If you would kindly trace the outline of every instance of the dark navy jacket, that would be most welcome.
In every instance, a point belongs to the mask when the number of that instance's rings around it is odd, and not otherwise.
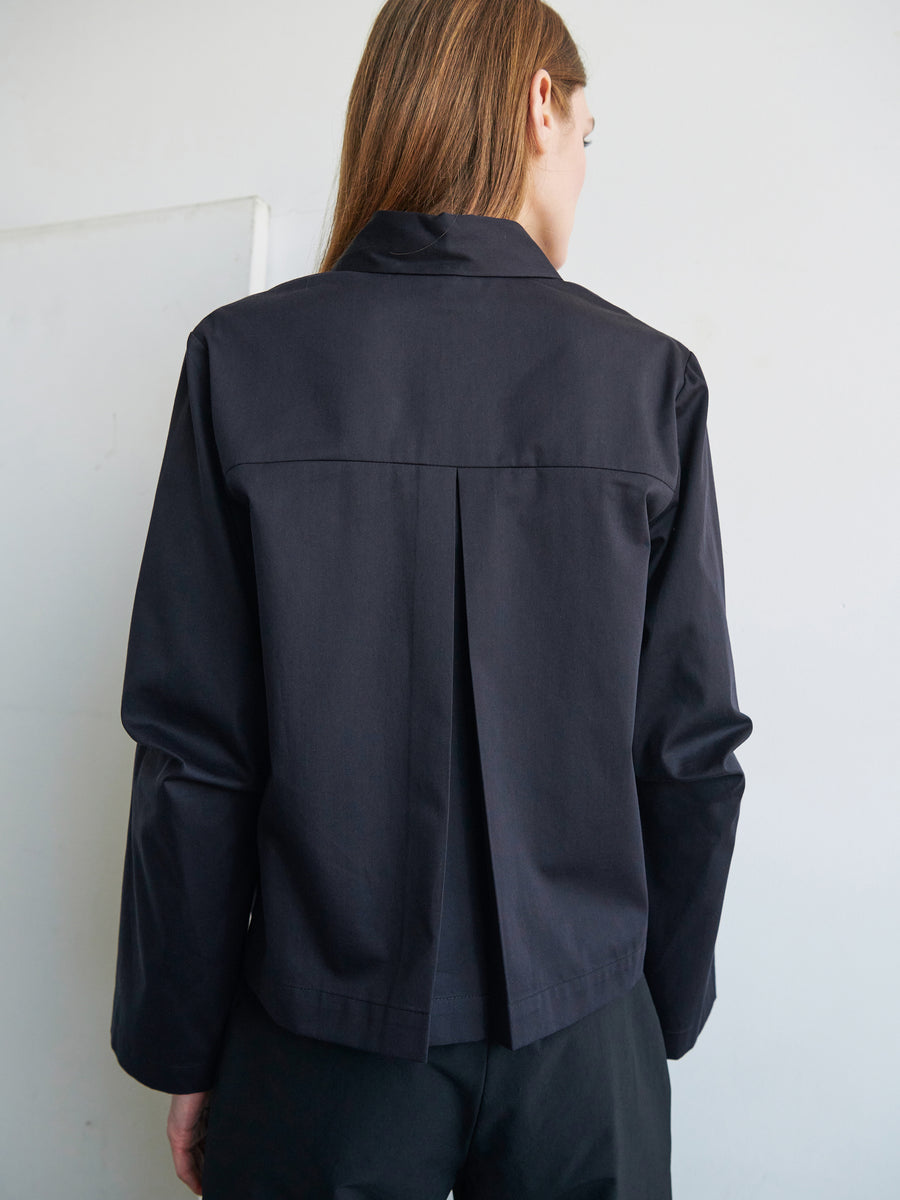
[[[716,998],[714,952],[745,779],[734,752],[753,728],[738,704],[726,617],[722,550],[707,426],[708,385],[690,349],[560,274],[520,223],[502,218],[378,210],[330,271],[296,279],[214,309],[189,333],[138,578],[126,657],[121,719],[136,746],[126,848],[111,1037],[121,1067],[150,1087],[179,1094],[213,1087],[229,1010],[242,973],[276,1021],[297,1033],[424,1062],[430,1043],[488,1035],[515,1050],[604,1006],[646,975],[670,1059],[692,1048]]]

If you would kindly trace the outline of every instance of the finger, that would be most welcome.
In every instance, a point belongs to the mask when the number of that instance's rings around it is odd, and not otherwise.
[[[202,1175],[195,1160],[194,1153],[190,1149],[173,1147],[172,1151],[176,1176],[183,1182],[197,1195],[202,1195]]]

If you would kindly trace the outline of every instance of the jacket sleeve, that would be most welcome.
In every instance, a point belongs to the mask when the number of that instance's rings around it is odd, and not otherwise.
[[[135,592],[125,664],[120,721],[136,744],[124,864],[111,1035],[112,1049],[124,1070],[150,1088],[176,1094],[209,1090],[214,1082],[224,1028],[235,991],[258,871],[256,848],[256,816],[269,765],[264,691],[248,513],[227,491],[213,433],[207,344],[194,330],[188,336]]]
[[[658,1013],[669,1059],[681,1058],[694,1045],[716,998],[714,951],[745,779],[733,750],[749,737],[753,723],[738,707],[726,612],[722,548],[707,426],[708,388],[698,361],[692,352],[686,361],[684,379],[675,402],[679,465],[674,494],[666,508],[652,520],[649,570],[635,721],[634,756],[649,897],[649,920],[644,972]]]

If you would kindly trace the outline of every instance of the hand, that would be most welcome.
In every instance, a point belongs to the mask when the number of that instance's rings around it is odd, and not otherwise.
[[[173,1095],[167,1122],[167,1133],[174,1161],[176,1174],[196,1195],[202,1195],[202,1181],[205,1152],[205,1144],[211,1093],[207,1091],[191,1094]]]

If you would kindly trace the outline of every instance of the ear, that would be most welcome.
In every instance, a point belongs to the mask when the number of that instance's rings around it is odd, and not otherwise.
[[[528,122],[530,139],[540,152],[544,151],[547,138],[552,130],[556,117],[551,105],[552,89],[552,80],[545,68],[539,68],[535,73],[530,84]]]

